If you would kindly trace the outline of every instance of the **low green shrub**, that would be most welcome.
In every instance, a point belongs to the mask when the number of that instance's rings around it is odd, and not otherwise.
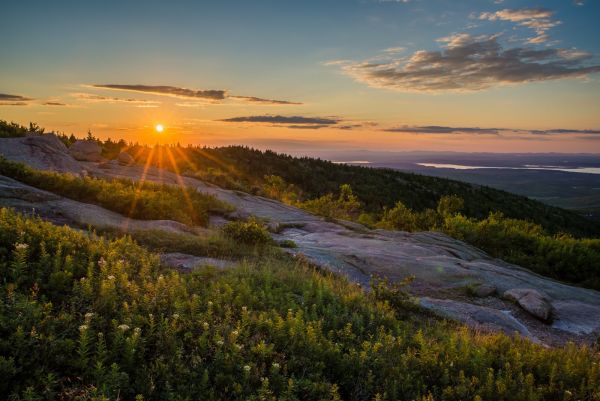
[[[231,221],[223,226],[223,232],[225,236],[243,244],[252,245],[266,245],[272,243],[272,239],[266,227],[261,222],[254,218],[252,218],[246,221]]]

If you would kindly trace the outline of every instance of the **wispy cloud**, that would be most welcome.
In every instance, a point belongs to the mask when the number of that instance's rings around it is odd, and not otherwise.
[[[34,100],[34,99],[27,97],[19,95],[14,95],[10,94],[0,93],[0,106],[28,106],[29,102]]]
[[[246,116],[229,118],[220,120],[220,121],[231,122],[241,122],[264,123],[289,124],[294,124],[298,125],[305,124],[332,125],[336,124],[341,120],[330,118],[311,117],[295,116],[269,115],[262,115],[260,116]]]
[[[484,12],[479,15],[479,19],[492,21],[497,20],[511,21],[521,26],[532,29],[536,32],[536,36],[528,39],[527,42],[533,44],[537,44],[545,42],[549,39],[547,32],[550,29],[562,23],[556,20],[552,19],[554,13],[550,10],[539,8],[525,8],[523,9],[505,9],[494,12]]]
[[[67,106],[67,104],[65,103],[60,102],[56,101],[47,101],[43,103],[42,104],[42,105],[49,106]]]
[[[93,94],[85,93],[72,93],[71,96],[80,100],[90,103],[101,103],[116,104],[123,103],[135,105],[139,107],[157,107],[161,102],[142,99],[132,98],[128,98],[110,97]]]
[[[276,105],[298,105],[303,103],[282,100],[268,99],[259,97],[251,96],[230,95],[226,90],[198,90],[178,87],[174,86],[158,85],[122,84],[95,84],[90,86],[97,89],[107,89],[143,93],[162,96],[168,96],[180,98],[211,101],[218,102],[227,99],[239,100],[247,102]]]
[[[537,49],[525,47],[504,48],[497,35],[474,36],[462,33],[439,39],[443,49],[436,51],[419,50],[407,58],[389,58],[383,61],[368,60],[341,64],[342,71],[353,78],[370,86],[406,92],[464,92],[481,90],[495,86],[580,77],[600,72],[600,65],[589,65],[585,62],[592,56],[588,53],[569,49],[557,49],[553,48]]]
[[[600,130],[594,129],[563,129],[532,130],[524,129],[498,128],[462,127],[454,127],[433,125],[431,126],[401,126],[383,129],[383,131],[388,132],[415,134],[426,134],[430,135],[443,134],[493,135],[511,134],[528,135],[540,137],[544,136],[559,135],[600,135]]]
[[[497,135],[503,129],[497,128],[462,127],[434,126],[405,126],[401,127],[396,127],[384,129],[387,132],[397,132],[419,134],[455,134],[459,133],[493,135]]]
[[[302,129],[306,130],[310,129],[314,130],[324,128],[328,128],[344,130],[349,130],[371,128],[377,126],[377,123],[370,121],[347,121],[343,119],[335,117],[315,117],[297,116],[269,115],[255,115],[253,116],[247,116],[235,117],[219,120],[218,121],[230,123],[242,123],[265,124],[272,127],[283,127],[293,129]]]
[[[254,103],[274,104],[279,105],[300,105],[303,103],[281,100],[277,100],[267,99],[251,96],[235,96],[232,95],[228,97],[234,99],[238,99],[249,102]]]

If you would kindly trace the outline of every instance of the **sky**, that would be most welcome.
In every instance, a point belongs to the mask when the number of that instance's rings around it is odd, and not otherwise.
[[[293,153],[334,150],[509,152],[600,152],[600,0],[473,0],[165,1],[20,1],[4,2],[0,27],[0,119],[26,124],[32,121],[49,130],[82,136],[90,131],[96,136],[151,144],[171,142],[212,146],[239,144]],[[155,130],[157,123],[166,127],[161,134]]]

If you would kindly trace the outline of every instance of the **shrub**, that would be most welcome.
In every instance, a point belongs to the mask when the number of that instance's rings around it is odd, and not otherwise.
[[[149,182],[137,183],[125,179],[113,180],[106,180],[89,177],[78,177],[73,175],[53,172],[36,170],[22,164],[9,161],[0,156],[0,174],[5,175],[35,187],[49,191],[74,200],[95,204],[136,219],[171,219],[187,224],[207,225],[209,213],[223,213],[233,210],[231,206],[210,195],[200,193],[191,188],[157,184]]]
[[[265,245],[272,242],[271,236],[265,226],[255,218],[252,218],[246,221],[233,221],[229,222],[223,226],[223,233],[228,237],[243,244],[256,245]]]

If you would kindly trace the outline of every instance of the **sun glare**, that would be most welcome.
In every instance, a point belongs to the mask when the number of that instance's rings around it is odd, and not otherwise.
[[[164,130],[164,126],[161,124],[157,124],[155,127],[155,131],[158,133],[162,133]]]

